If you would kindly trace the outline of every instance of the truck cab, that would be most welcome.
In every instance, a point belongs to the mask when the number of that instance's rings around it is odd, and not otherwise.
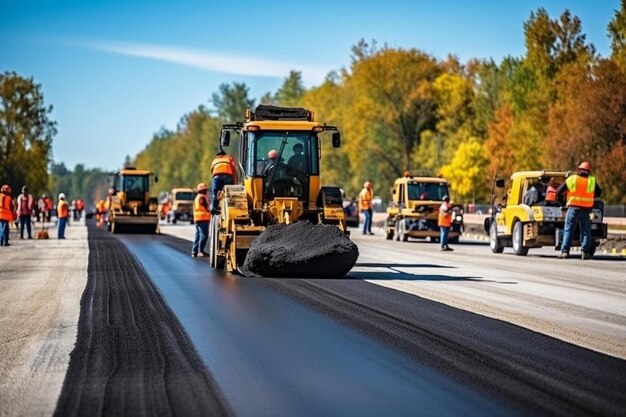
[[[392,200],[387,210],[388,215],[385,226],[386,239],[391,240],[395,234],[396,240],[407,241],[411,238],[424,239],[428,237],[434,241],[438,240],[440,235],[440,229],[438,225],[439,208],[443,202],[444,196],[449,195],[449,185],[446,179],[437,177],[402,177],[395,180],[392,192]],[[457,205],[453,207],[452,225],[449,235],[449,240],[452,244],[457,242],[463,230],[463,210],[462,206]]]

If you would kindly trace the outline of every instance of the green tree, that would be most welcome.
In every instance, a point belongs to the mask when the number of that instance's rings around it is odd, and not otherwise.
[[[608,25],[609,36],[611,40],[611,45],[612,59],[624,70],[626,70],[626,0],[621,0],[620,9],[615,11],[615,15]]]
[[[302,99],[306,91],[302,81],[302,77],[301,72],[292,70],[284,80],[283,83],[275,95],[275,101],[278,106],[289,107],[300,107],[301,105]]]
[[[35,83],[32,78],[24,78],[13,72],[6,72],[0,75],[0,178],[11,185],[16,190],[24,184],[29,185],[32,193],[37,193],[46,188],[48,181],[48,165],[51,159],[51,149],[53,137],[56,133],[56,123],[48,118],[52,110],[52,106],[45,107],[41,85]]]
[[[218,89],[218,92],[212,94],[212,102],[215,107],[220,118],[226,123],[233,123],[242,120],[246,108],[254,108],[255,99],[249,99],[249,89],[245,83],[239,83],[235,82],[231,85],[225,84],[221,84]]]

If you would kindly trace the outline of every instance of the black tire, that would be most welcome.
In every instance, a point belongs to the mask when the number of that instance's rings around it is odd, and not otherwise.
[[[588,254],[593,257],[596,251],[598,246],[596,241],[592,239],[591,242],[590,248]]]
[[[512,244],[514,252],[517,256],[527,256],[529,248],[523,246],[523,223],[519,221],[514,224],[512,240]]]
[[[404,242],[407,242],[408,240],[408,236],[405,231],[405,224],[404,220],[401,219],[397,228],[397,231],[399,239],[400,240]]]
[[[395,237],[396,241],[400,241],[400,221],[396,220],[395,227]]]
[[[172,224],[176,224],[177,223],[177,219],[174,217],[172,220]]]
[[[392,240],[394,236],[394,230],[389,230],[388,232],[387,230],[386,236],[386,240]]]
[[[490,229],[489,238],[490,236],[490,247],[493,253],[502,253],[504,250],[504,246],[501,241],[497,236],[497,226],[494,220],[491,224]]]

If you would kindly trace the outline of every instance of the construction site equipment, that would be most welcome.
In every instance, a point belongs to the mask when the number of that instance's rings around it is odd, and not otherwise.
[[[169,210],[165,216],[165,221],[175,224],[179,221],[189,221],[193,224],[193,203],[196,193],[195,189],[189,188],[184,188],[173,188],[169,194],[168,198],[170,205]]]
[[[495,253],[502,253],[506,247],[512,247],[515,254],[521,256],[526,256],[530,248],[538,248],[544,246],[554,246],[559,251],[563,234],[564,224],[567,209],[562,202],[552,200],[546,201],[546,191],[549,186],[555,188],[562,184],[569,175],[569,172],[551,170],[516,172],[512,174],[510,186],[504,196],[497,196],[505,187],[505,179],[494,179],[491,200],[491,216],[485,220],[484,226],[485,232],[489,234],[491,251]],[[601,240],[607,237],[607,224],[603,223],[604,205],[602,201],[596,199],[591,214],[591,235],[592,243],[589,254],[593,255]],[[572,240],[572,246],[581,246],[579,225]],[[528,193],[536,193],[536,196]]]
[[[398,241],[406,241],[410,238],[424,239],[428,237],[432,241],[438,241],[440,236],[440,229],[438,225],[439,208],[443,202],[444,196],[449,196],[449,186],[448,181],[440,177],[424,176],[418,177],[401,177],[396,179],[392,191],[392,201],[387,210],[388,215],[385,225],[386,240],[391,240],[395,236]],[[452,224],[447,240],[451,243],[457,243],[463,231],[463,207],[459,205],[453,205]]]
[[[108,219],[108,228],[113,233],[118,233],[126,231],[131,231],[147,233],[158,233],[159,229],[158,206],[158,200],[150,196],[150,188],[152,181],[157,182],[158,178],[151,172],[147,170],[140,170],[133,168],[126,168],[121,170],[114,175],[112,195],[110,197]]]
[[[220,203],[220,214],[212,217],[209,240],[210,250],[210,262],[213,267],[234,271],[242,265],[254,240],[272,224],[282,223],[289,224],[300,221],[334,225],[347,237],[340,187],[321,185],[320,174],[321,138],[317,136],[326,131],[332,131],[332,147],[340,147],[340,134],[335,126],[329,126],[315,121],[313,113],[303,108],[287,108],[259,105],[254,112],[247,108],[245,122],[223,125],[220,146],[229,146],[231,132],[237,132],[239,141],[239,178],[243,179],[243,184],[224,186]],[[306,237],[290,235],[288,227],[281,235],[287,240],[294,239],[294,243]],[[307,268],[306,260],[300,264],[303,272]]]

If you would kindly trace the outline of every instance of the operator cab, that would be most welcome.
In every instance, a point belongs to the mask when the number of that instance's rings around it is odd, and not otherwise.
[[[309,176],[319,176],[319,141],[315,133],[310,131],[259,131],[255,132],[247,132],[247,137],[244,141],[245,147],[244,151],[246,159],[246,176],[263,178],[264,195],[268,198],[279,197],[296,197],[300,200],[305,200],[308,193]]]

